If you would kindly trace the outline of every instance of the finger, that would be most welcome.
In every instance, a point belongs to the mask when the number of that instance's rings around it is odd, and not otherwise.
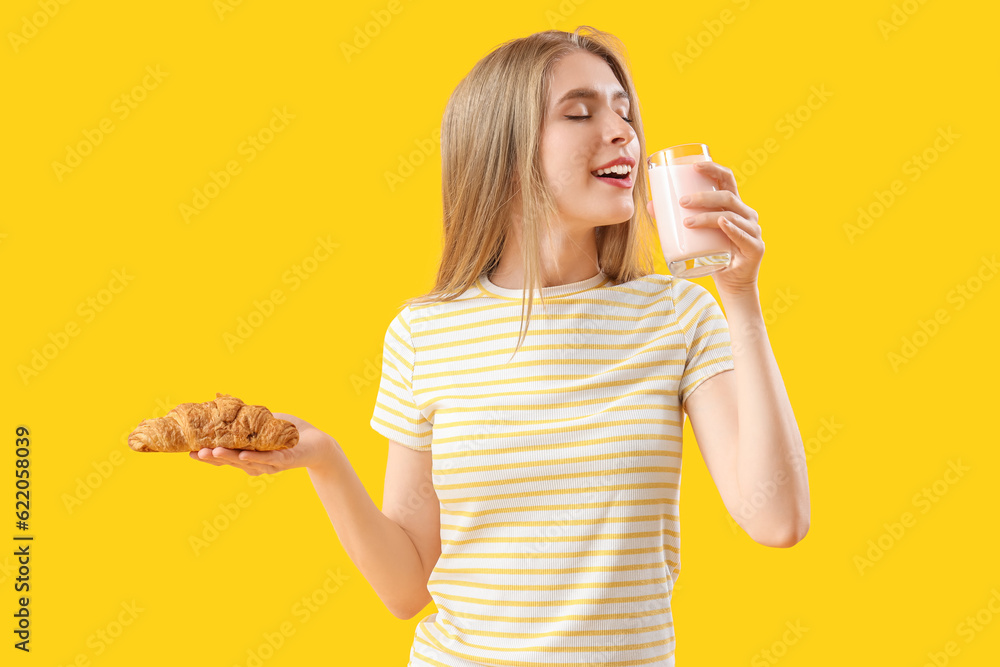
[[[219,447],[213,450],[213,455],[218,459],[230,465],[244,469],[259,471],[264,470],[259,462],[251,461],[240,457],[244,450],[237,450]]]
[[[284,461],[284,452],[279,450],[269,451],[257,451],[246,450],[239,452],[238,457],[240,460],[268,468],[278,469]]]
[[[211,458],[219,462],[217,465],[228,465],[239,469],[251,475],[268,474],[275,471],[274,469],[241,459],[239,457],[240,450],[218,447],[211,450]]]
[[[210,450],[213,457],[226,461],[231,461],[238,460],[237,455],[238,453],[231,449],[223,447],[216,447]]]
[[[303,431],[314,427],[307,422],[293,415],[285,413],[272,413],[273,417],[289,422],[295,425],[298,430]]]
[[[716,225],[723,229],[727,227],[726,222],[730,223],[741,231],[748,234],[746,227],[749,222],[737,214],[729,211],[725,211],[723,212],[715,212],[714,215],[716,216],[714,221]]]
[[[218,466],[223,464],[215,460],[210,454],[211,450],[206,448],[201,450],[191,452],[192,458],[213,465]]]
[[[717,219],[717,224],[733,243],[742,255],[753,258],[758,257],[763,253],[763,245],[760,239],[747,231],[747,226],[754,224],[738,217],[733,220],[734,213],[720,215]]]
[[[281,468],[242,458],[243,451],[236,451],[237,459],[232,465],[245,469],[252,474],[256,475],[263,474],[273,474],[279,472]]]
[[[684,219],[683,226],[690,228],[723,228],[722,220],[726,219],[734,223],[737,227],[748,235],[755,238],[760,238],[761,232],[759,225],[750,221],[734,212],[728,211],[709,211],[711,212],[698,213]]]
[[[222,447],[210,448],[201,448],[197,453],[199,459],[216,466],[221,466],[228,465],[238,467],[245,470],[234,456],[227,453],[232,451]]]
[[[728,210],[739,214],[748,219],[756,219],[756,212],[744,203],[739,197],[729,190],[716,190],[691,193],[687,195],[689,202],[682,205],[686,209],[710,209],[718,211]]]
[[[730,169],[712,161],[695,163],[695,168],[701,173],[712,178],[718,182],[721,189],[727,190],[738,196],[738,190],[734,174]]]
[[[751,239],[759,241],[761,238],[761,228],[757,223],[733,212],[725,211],[716,220],[720,227],[725,228],[725,221],[732,223],[735,228],[745,235],[747,239]]]

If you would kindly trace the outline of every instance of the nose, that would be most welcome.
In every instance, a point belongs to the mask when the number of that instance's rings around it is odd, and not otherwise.
[[[615,112],[611,112],[609,120],[605,125],[605,139],[610,143],[618,145],[627,145],[637,136],[631,124],[627,122]]]

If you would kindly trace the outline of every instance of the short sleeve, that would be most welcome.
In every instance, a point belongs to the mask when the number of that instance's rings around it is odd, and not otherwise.
[[[707,379],[723,371],[734,369],[729,326],[721,307],[709,291],[700,285],[687,280],[675,279],[674,284],[674,304],[679,326],[684,334],[686,349],[686,359],[679,387],[679,397],[682,405],[697,387]]]
[[[409,322],[409,307],[407,306],[390,323],[384,336],[380,384],[370,424],[375,431],[409,448],[421,451],[431,451],[432,423],[427,420],[417,406],[413,395],[412,382],[415,354]]]

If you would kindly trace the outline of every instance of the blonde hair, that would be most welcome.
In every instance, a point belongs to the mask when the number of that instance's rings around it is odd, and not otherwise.
[[[634,175],[633,198],[636,210],[629,221],[595,228],[599,267],[615,285],[653,273],[652,239],[656,226],[648,214],[646,152],[641,114],[624,46],[614,35],[584,25],[571,32],[549,30],[505,42],[479,61],[453,90],[443,116],[441,138],[444,230],[443,253],[434,288],[427,294],[404,301],[406,305],[453,300],[471,288],[481,274],[490,272],[497,266],[510,232],[511,211],[520,193],[525,284],[522,299],[522,329],[514,353],[521,347],[530,319],[532,300],[526,297],[540,287],[541,236],[558,213],[553,192],[543,178],[539,157],[540,133],[546,113],[552,68],[560,59],[581,49],[604,59],[628,95],[633,128],[641,148]]]

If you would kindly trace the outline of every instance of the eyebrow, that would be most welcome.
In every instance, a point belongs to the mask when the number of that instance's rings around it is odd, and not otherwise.
[[[569,91],[560,98],[556,104],[557,106],[568,100],[581,98],[592,99],[598,97],[599,93],[595,89],[589,88],[577,88]],[[624,99],[630,102],[629,96],[624,90],[619,88],[614,91],[612,97],[614,99]]]

